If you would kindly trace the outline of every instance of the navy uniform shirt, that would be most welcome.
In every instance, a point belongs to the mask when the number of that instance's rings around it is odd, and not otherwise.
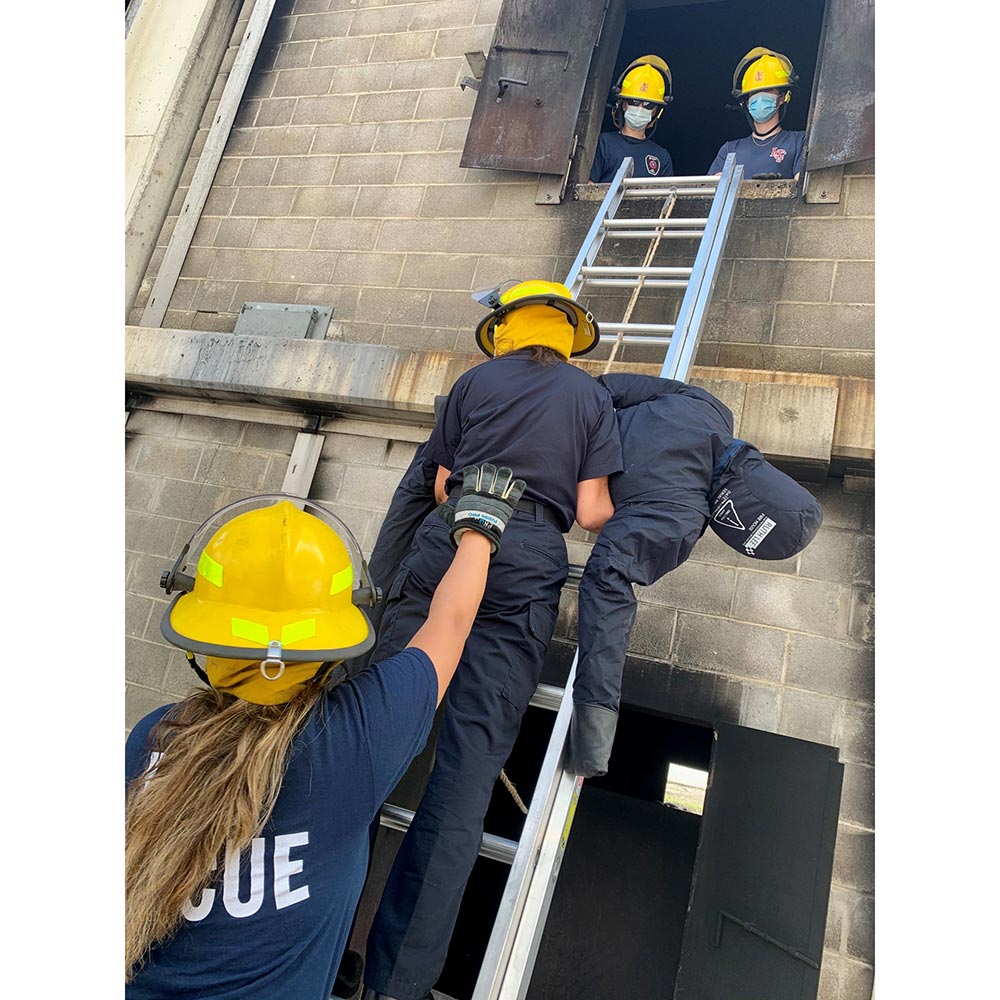
[[[596,152],[589,179],[596,183],[608,183],[613,179],[624,158],[631,156],[635,162],[632,177],[673,176],[673,167],[670,155],[666,150],[649,139],[640,140],[623,135],[619,132],[605,132],[600,135]]]
[[[434,715],[439,682],[426,653],[410,648],[375,665],[355,679],[339,684],[321,701],[294,742],[276,805],[263,831],[237,861],[227,863],[220,883],[192,901],[177,934],[161,947],[154,947],[149,961],[126,988],[126,1000],[161,1000],[179,997],[224,1000],[328,1000],[366,876],[371,821],[412,760],[425,745]],[[126,749],[126,781],[140,779],[149,762],[148,734],[170,705],[148,714],[130,733]]]
[[[452,471],[445,487],[451,494],[461,482],[463,467],[484,462],[511,467],[516,477],[526,480],[525,498],[544,503],[555,511],[562,531],[567,533],[575,519],[577,482],[617,473],[623,468],[621,446],[610,394],[592,377],[569,363],[542,365],[534,362],[521,350],[488,361],[461,375],[451,390],[441,418],[427,442],[423,456]]]
[[[805,141],[805,132],[791,132],[782,130],[765,144],[760,145],[750,136],[727,142],[720,149],[707,172],[711,175],[721,172],[727,154],[736,153],[736,163],[744,166],[744,179],[750,179],[756,174],[777,173],[784,179],[790,179],[801,172],[804,163]]]

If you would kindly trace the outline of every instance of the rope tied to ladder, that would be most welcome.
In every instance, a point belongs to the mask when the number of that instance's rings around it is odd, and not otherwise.
[[[627,305],[622,323],[628,323],[640,292],[644,286],[645,275],[640,273],[634,290]],[[664,230],[663,226],[658,226],[655,231],[655,237],[651,242],[642,265],[644,269],[649,266],[659,246]],[[666,199],[658,217],[660,221],[668,220],[677,201],[677,194],[674,190]],[[617,336],[606,363],[603,374],[608,374],[623,341],[624,329]]]
[[[507,775],[504,769],[500,770],[500,778],[506,788],[511,795],[521,812],[526,816],[529,810],[519,795],[515,787]]]

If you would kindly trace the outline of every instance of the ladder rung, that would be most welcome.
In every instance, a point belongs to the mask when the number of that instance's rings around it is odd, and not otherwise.
[[[484,833],[478,855],[512,865],[518,845],[516,841]],[[401,807],[386,803],[382,808],[380,815],[380,825],[402,832],[407,830],[412,822],[414,815],[413,811],[405,809]]]
[[[623,197],[630,200],[638,198],[648,199],[669,197],[670,195],[701,196],[709,197],[714,195],[715,188],[703,187],[705,188],[674,189],[665,188],[628,190],[624,192]]]
[[[635,344],[667,346],[671,343],[672,337],[662,337],[650,335],[626,335],[621,338],[621,344]],[[604,343],[610,343],[618,340],[617,336],[611,334],[607,335],[602,334],[599,338],[599,342]]]
[[[633,333],[637,334],[648,333],[671,333],[676,329],[674,324],[624,323],[611,323],[599,321],[599,327],[602,332],[617,333]]]
[[[638,278],[633,279],[619,278],[591,278],[584,276],[580,280],[588,286],[619,287],[637,287],[640,283]],[[683,280],[650,278],[642,281],[642,288],[686,288],[690,282]]]
[[[530,705],[541,708],[557,711],[564,692],[563,688],[555,685],[543,684],[539,684],[529,703]]]
[[[652,234],[648,231],[640,230],[617,230],[607,235],[613,240],[628,239],[642,239],[648,241],[657,236],[660,240],[702,239],[704,232],[700,230],[666,232],[658,234]]]
[[[624,276],[691,277],[692,267],[607,265],[609,266],[585,266],[580,269],[580,273],[585,276],[604,277]]]
[[[713,175],[690,175],[688,176],[658,177],[628,177],[623,180],[624,187],[631,188],[656,187],[656,186],[669,187],[675,186],[679,188],[692,187],[711,186],[713,189],[718,186],[719,178]]]
[[[607,230],[613,230],[646,227],[654,229],[661,228],[666,230],[687,229],[697,228],[703,230],[707,222],[707,218],[660,219],[656,218],[617,219],[605,219],[601,225]]]

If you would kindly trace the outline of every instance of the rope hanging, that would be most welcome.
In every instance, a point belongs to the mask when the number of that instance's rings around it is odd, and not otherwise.
[[[501,769],[500,774],[500,778],[506,788],[513,798],[520,811],[526,816],[529,810],[519,795],[515,787],[506,774],[505,770]]]

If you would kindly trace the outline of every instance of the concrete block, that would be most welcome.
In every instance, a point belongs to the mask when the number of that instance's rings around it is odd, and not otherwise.
[[[384,439],[344,433],[324,434],[323,459],[327,461],[339,462],[344,464],[382,466],[388,450],[389,442]]]
[[[280,156],[301,155],[309,152],[315,135],[315,128],[310,126],[289,125],[255,129],[253,133],[256,137],[253,146],[253,156],[266,156],[275,155]]]
[[[358,192],[358,187],[300,187],[296,189],[289,215],[295,217],[324,218],[322,217],[341,218],[351,215]]]
[[[684,610],[725,617],[729,615],[732,602],[736,573],[728,567],[688,561],[649,587],[637,587],[637,596],[641,602],[663,605]]]
[[[721,675],[687,670],[671,665],[669,687],[667,697],[671,713],[703,720],[716,724],[723,722],[739,724],[744,697],[745,685]]]
[[[842,959],[840,965],[840,1000],[874,1000],[874,968],[869,964]]]
[[[288,458],[283,455],[269,455],[263,479],[259,488],[260,492],[285,492],[284,483],[288,468]]]
[[[129,731],[142,719],[153,710],[173,700],[159,691],[153,690],[131,683],[127,683],[125,698],[125,719],[126,727]]]
[[[706,339],[727,343],[737,343],[742,345],[767,343],[770,338],[774,309],[772,302],[733,302],[725,300],[716,300],[711,306],[707,317],[704,335]]]
[[[785,261],[784,272],[779,298],[785,301],[800,302],[829,302],[831,298],[831,290],[834,279],[834,261]]]
[[[776,299],[782,286],[785,264],[784,260],[735,260],[733,274],[728,297],[732,301],[770,302]]]
[[[771,342],[810,347],[831,347],[874,350],[874,307],[869,305],[778,303],[775,308],[775,319]]]
[[[176,702],[181,700],[194,690],[203,686],[192,669],[181,651],[175,649],[167,662],[167,669],[162,682],[164,700]]]
[[[465,170],[459,166],[462,147],[458,148],[434,152],[405,154],[402,158],[396,180],[400,184],[409,183],[454,183],[461,182]]]
[[[851,216],[875,216],[875,176],[853,176],[848,179],[847,184],[846,215]]]
[[[788,241],[787,256],[791,258],[799,258],[849,260],[874,260],[874,219],[842,218],[821,219],[803,218],[791,219]]]
[[[430,30],[422,31],[411,30],[404,33],[400,33],[376,36],[371,54],[371,61],[377,63],[395,63],[407,60],[422,60],[431,56],[437,32]]]
[[[316,220],[293,218],[260,218],[251,237],[251,247],[257,247],[275,249],[301,249],[310,246],[314,231],[318,228]],[[331,247],[322,246],[323,250]]]
[[[256,128],[283,126],[290,125],[296,104],[296,98],[279,98],[260,101],[260,105],[253,123]]]
[[[358,302],[360,289],[333,285],[311,285],[299,287],[296,299],[297,303],[327,305],[332,306],[339,323],[347,322],[357,317]],[[326,340],[338,339],[329,329]],[[353,342],[369,342],[360,339]],[[342,336],[340,339],[349,339]]]
[[[499,12],[502,5],[502,0],[479,0],[474,21],[475,24],[484,24],[493,25],[496,23]]]
[[[817,535],[801,554],[800,571],[802,576],[839,583],[856,584],[872,587],[874,583],[874,538],[870,535],[858,535],[836,529],[821,528]]]
[[[780,694],[778,688],[749,682],[741,685],[741,696],[739,708],[739,725],[750,728],[768,732],[777,732],[780,718]]]
[[[335,68],[330,92],[334,94],[367,94],[388,91],[393,68],[376,61],[361,65],[339,67]]]
[[[125,646],[126,680],[150,688],[160,688],[166,671],[169,654],[169,647],[132,637],[126,637]]]
[[[258,101],[268,99],[273,91],[277,78],[277,71],[264,69],[263,65],[258,73],[252,73],[247,83],[244,95],[244,99],[252,99]],[[226,82],[221,75],[216,82],[217,90],[213,89],[212,96],[221,98],[222,92],[221,86]]]
[[[449,246],[450,223],[424,220],[386,219],[380,229],[377,247],[379,251],[394,251],[412,253],[434,253],[446,248],[453,252],[454,248]]]
[[[235,313],[229,310],[208,310],[195,312],[189,328],[195,331],[206,332],[231,333],[235,324]]]
[[[317,127],[315,140],[312,149],[312,153],[365,153],[371,151],[379,126],[375,124],[355,125],[340,124],[338,125],[321,125]]]
[[[286,42],[278,46],[275,53],[272,68],[278,70],[300,69],[311,65],[317,42],[311,40],[302,42]]]
[[[354,110],[350,118],[351,121],[361,123],[370,122],[404,121],[413,119],[420,91],[396,91],[394,92],[360,94],[357,98]]]
[[[411,463],[418,445],[408,441],[388,441],[389,446],[385,458],[385,466],[397,469],[405,470]]]
[[[277,79],[270,96],[274,98],[287,97],[313,97],[325,95],[330,92],[335,70],[331,67],[306,67],[308,68],[280,70],[277,74]]]
[[[369,288],[361,288],[359,307],[361,314],[373,321],[407,326],[420,324],[425,321],[430,293],[422,290]],[[427,319],[433,324],[437,320]]]
[[[718,672],[776,683],[781,681],[787,634],[783,631],[720,618],[681,612],[678,617],[676,646],[673,655],[673,661],[681,666]]]
[[[334,252],[311,250],[307,251],[279,251],[274,253],[272,266],[268,277],[273,281],[293,283],[326,284],[330,281],[338,255]]]
[[[249,218],[228,218],[221,221],[215,236],[214,243],[216,247],[227,248],[247,248],[257,219]]]
[[[849,629],[849,636],[853,641],[870,645],[874,643],[875,623],[875,606],[874,589],[856,586],[852,590],[852,598],[851,619]]]
[[[674,609],[646,603],[640,601],[637,606],[636,618],[627,647],[630,652],[666,661],[670,658],[673,639],[676,626],[677,613]]]
[[[843,702],[838,713],[836,731],[837,744],[840,748],[841,761],[870,764],[874,764],[874,733],[875,725],[873,705],[859,702]]]
[[[286,216],[296,193],[287,188],[265,187],[243,187],[237,192],[231,215],[247,215],[258,218],[266,216]]]
[[[159,477],[178,479],[193,479],[197,470],[203,449],[201,444],[170,439],[143,438],[134,466],[134,472],[154,474]]]
[[[333,219],[321,218],[315,224],[315,231],[311,245],[312,249],[342,250],[346,251],[359,250],[370,250],[375,246],[379,224],[377,220],[339,218]]]
[[[737,576],[733,617],[746,621],[835,638],[846,637],[850,604],[850,589],[842,586],[822,582],[773,575],[761,572],[740,571]]]
[[[453,58],[420,59],[397,63],[393,71],[390,90],[418,90],[449,87],[457,87],[460,79],[469,72],[464,58],[452,57]]]
[[[449,120],[443,123],[442,135],[438,146],[438,150],[455,150],[460,151],[464,148],[469,126],[468,119],[461,118]]]
[[[460,340],[462,335],[453,328],[443,329],[422,326],[387,325],[380,343],[406,349],[448,352],[461,349],[461,344],[456,348],[456,340]]]
[[[853,700],[871,702],[874,698],[874,653],[871,647],[861,647],[816,636],[792,633],[789,637],[788,659],[784,683],[794,687]]]
[[[187,252],[180,274],[183,278],[204,278],[210,275],[216,253],[215,249],[193,247]]]
[[[756,258],[785,258],[789,232],[789,220],[785,218],[747,219],[735,218],[732,223],[724,249],[725,258],[746,260]]]
[[[176,437],[183,439],[233,445],[239,442],[245,425],[242,421],[227,420],[191,414],[182,414]]]
[[[354,252],[342,252],[338,257],[333,273],[333,280],[340,284],[351,285],[396,286],[405,256],[401,254],[387,254]]]
[[[207,483],[233,488],[255,490],[260,488],[266,468],[266,456],[247,451],[221,448],[206,449],[197,472],[197,477]]]
[[[835,480],[829,480],[825,483],[810,484],[809,489],[819,501],[823,509],[824,515],[822,530],[838,528],[854,531],[874,530],[865,525],[865,517],[869,506],[867,497],[861,495],[844,493],[839,482]]]
[[[440,121],[415,121],[383,124],[378,126],[378,132],[373,147],[374,152],[409,152],[438,148],[443,126]]]
[[[764,454],[774,458],[786,457],[812,463],[820,469],[830,461],[838,395],[836,388],[785,383],[754,382],[747,386],[745,408],[738,426],[739,436],[754,443]]]
[[[424,321],[429,325],[442,328],[450,327],[472,331],[483,315],[482,307],[472,300],[468,291],[456,292],[440,290],[431,291],[427,312]],[[476,350],[470,337],[468,351]]]
[[[222,219],[220,218],[203,215],[197,225],[193,235],[191,245],[198,246],[209,247],[213,245],[216,234]]]
[[[845,375],[873,379],[875,374],[874,351],[846,351],[824,350],[819,365],[814,369],[820,373],[841,376]]]
[[[424,193],[425,188],[418,186],[398,186],[394,185],[382,186],[373,185],[361,187],[351,213],[356,217],[370,217],[386,219],[393,218],[411,218],[417,215]]]
[[[435,2],[418,5],[414,11],[408,23],[409,32],[426,29],[454,28],[473,24],[478,10],[477,5],[466,0],[437,0]]]
[[[311,64],[315,66],[333,66],[337,67],[366,64],[369,60],[375,39],[372,35],[371,36],[347,37],[324,38],[317,41],[312,57]]]
[[[180,425],[181,418],[180,414],[167,413],[149,410],[137,409],[130,412],[126,427],[126,434],[130,436],[137,435],[146,435],[159,438],[171,437],[175,436]]]
[[[468,51],[475,51],[488,52],[491,46],[495,23],[465,27],[445,28],[438,30],[433,56],[438,57],[459,56]]]
[[[311,494],[318,498],[327,498],[334,501],[339,497],[345,469],[343,462],[336,462],[325,459],[321,456],[314,476]]]
[[[337,156],[311,156],[283,157],[278,159],[271,186],[286,185],[300,187],[304,185],[329,185],[337,163]]]
[[[401,155],[392,153],[382,153],[380,154],[354,155],[341,155],[333,179],[335,185],[346,185],[390,184],[396,180],[401,161]]]
[[[407,255],[399,283],[402,287],[450,289],[464,291],[471,288],[478,261],[476,256],[448,254],[413,255]]]
[[[227,280],[233,282],[266,276],[270,271],[273,261],[273,251],[269,250],[220,248],[216,253],[212,269],[212,277],[216,280]],[[196,295],[192,301],[197,306],[204,299]]]
[[[875,302],[875,272],[874,263],[866,261],[862,262],[838,261],[832,291],[832,301],[837,302],[863,303],[870,304]]]
[[[350,121],[355,107],[356,97],[352,94],[343,95],[336,94],[316,97],[298,97],[292,119],[292,126],[326,126]],[[311,148],[290,150],[288,152],[310,152]]]
[[[161,482],[158,477],[138,475],[131,472],[125,472],[125,510],[149,511],[156,498]]]
[[[335,11],[313,14],[302,14],[294,17],[289,41],[319,40],[328,39],[347,35],[352,20],[355,15],[355,11]]]
[[[419,99],[415,116],[418,119],[432,120],[447,119],[462,119],[468,121],[471,117],[475,105],[476,93],[470,89],[463,90],[457,86],[438,89],[424,89]]]
[[[356,11],[349,30],[349,35],[382,35],[405,32],[413,15],[413,8],[409,5],[393,5]]]
[[[867,893],[874,892],[874,833],[840,823],[838,828],[833,867],[833,879],[835,883]]]
[[[445,218],[484,219],[490,216],[498,190],[497,186],[489,185],[470,186],[464,185],[436,185],[428,187],[420,211],[421,218]]]
[[[690,557],[694,561],[735,567],[745,562],[745,558],[727,545],[711,530],[707,530],[697,542]]]
[[[285,456],[290,456],[296,440],[298,432],[297,428],[255,423],[247,423],[245,429],[242,442],[244,447],[280,453]]]
[[[875,775],[874,768],[868,765],[848,763],[844,765],[844,775],[840,814],[841,821],[869,829],[875,829]]]
[[[821,744],[834,746],[838,704],[836,699],[793,689],[787,688],[782,691],[781,710],[778,730],[780,734]]]
[[[251,155],[258,139],[260,134],[259,127],[253,129],[245,128],[233,128],[226,142],[223,156],[232,157],[241,157]],[[192,155],[196,152],[193,148]],[[196,150],[199,155],[200,150]]]
[[[142,637],[155,604],[151,598],[135,594],[125,593],[125,630],[126,636],[135,638]]]
[[[192,308],[194,298],[199,282],[193,279],[179,279],[171,296],[170,301],[170,307],[176,311],[184,311]]]

